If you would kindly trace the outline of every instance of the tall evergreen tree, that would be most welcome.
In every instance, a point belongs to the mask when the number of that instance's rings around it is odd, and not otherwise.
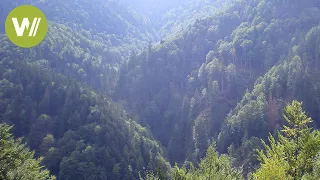
[[[0,124],[0,179],[11,180],[15,180],[19,179],[24,180],[30,180],[34,179],[41,180],[54,180],[55,178],[54,176],[50,176],[49,171],[45,169],[41,164],[42,158],[34,159],[34,152],[30,151],[22,142],[22,139],[15,140],[10,131],[12,127],[5,124]]]
[[[300,179],[307,173],[312,173],[320,148],[320,134],[318,130],[313,130],[308,125],[312,123],[312,119],[306,115],[302,108],[302,102],[294,101],[286,107],[284,117],[288,124],[283,127],[282,133],[278,133],[277,141],[271,134],[269,137],[269,145],[263,141],[266,151],[258,150],[259,157],[261,162],[261,166],[253,175],[253,179],[265,180],[272,179]]]

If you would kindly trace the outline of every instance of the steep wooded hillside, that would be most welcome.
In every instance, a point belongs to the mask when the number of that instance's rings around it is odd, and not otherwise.
[[[117,99],[122,100],[131,112],[137,115],[136,119],[144,125],[149,126],[154,135],[167,148],[172,161],[182,162],[187,158],[194,160],[203,156],[212,139],[217,138],[221,127],[230,110],[236,107],[237,103],[241,100],[247,89],[251,89],[258,77],[262,75],[275,65],[282,62],[291,50],[310,29],[319,23],[319,7],[317,1],[308,1],[303,3],[299,1],[236,1],[227,5],[224,10],[217,11],[214,15],[197,21],[191,26],[175,36],[172,40],[151,46],[140,55],[132,57],[130,62],[122,68],[121,75],[115,95]],[[257,111],[247,112],[258,116]],[[222,152],[226,152],[226,147],[219,148]],[[267,133],[270,129],[266,128],[261,131]],[[252,129],[251,133],[259,130]],[[244,129],[239,125],[237,128]],[[287,10],[283,14],[283,9]]]
[[[2,59],[1,64],[1,99],[0,104],[1,122],[14,125],[13,132],[15,136],[19,137],[24,136],[30,148],[36,151],[36,156],[44,156],[44,164],[48,167],[52,174],[57,175],[61,179],[103,179],[107,178],[120,179],[134,179],[138,178],[138,172],[144,173],[146,169],[154,169],[159,166],[168,169],[164,156],[164,152],[157,142],[152,139],[152,135],[144,128],[128,118],[123,109],[106,97],[95,93],[93,90],[72,80],[66,78],[62,75],[56,75],[49,69],[35,63],[22,62],[18,62],[14,59],[8,60]]]
[[[240,164],[247,160],[246,165],[250,166],[248,159],[254,159],[254,149],[259,147],[257,143],[257,138],[266,138],[269,132],[274,132],[278,129],[280,125],[285,124],[285,120],[282,116],[283,110],[286,104],[294,99],[304,102],[304,107],[308,113],[314,120],[313,126],[319,128],[320,121],[319,116],[319,74],[318,70],[319,66],[319,53],[316,47],[319,42],[320,28],[317,26],[312,28],[309,32],[295,43],[284,61],[271,69],[262,77],[257,80],[253,90],[246,93],[235,109],[228,114],[218,139],[219,146],[223,151],[232,144],[233,148],[239,149],[232,155],[239,157]],[[251,148],[246,147],[251,144]]]
[[[167,162],[165,150],[154,140],[151,133],[129,118],[121,106],[115,103],[105,95],[112,92],[117,81],[118,68],[133,51],[140,51],[153,37],[142,23],[140,17],[127,8],[114,2],[97,0],[93,3],[88,1],[27,1],[23,2],[35,5],[43,10],[49,21],[49,31],[47,37],[39,46],[29,49],[22,49],[14,46],[4,34],[0,34],[0,56],[1,62],[0,79],[0,122],[15,126],[12,131],[15,137],[23,137],[28,146],[31,150],[35,150],[35,157],[43,156],[43,164],[59,179],[137,179],[147,171],[159,168],[164,172],[170,172],[170,168]],[[22,2],[4,1],[0,3],[2,8],[1,19],[5,19],[5,14]],[[107,27],[105,21],[109,22]]]
[[[142,50],[150,41],[154,41],[156,37],[152,27],[146,24],[145,17],[136,13],[134,10],[112,1],[103,1],[99,0],[89,1],[37,1],[30,0],[26,1],[4,1],[1,5],[2,10],[1,18],[4,22],[7,13],[15,7],[23,3],[32,4],[42,9],[50,23],[48,35],[44,42],[35,48],[23,50],[19,49],[13,50],[11,43],[2,38],[1,56],[7,58],[20,55],[25,60],[32,61],[36,61],[54,70],[58,73],[62,73],[66,75],[90,86],[102,93],[109,94],[113,91],[118,78],[120,64],[126,61],[131,54]],[[4,27],[1,26],[0,32],[4,32]]]
[[[180,179],[246,179],[300,177],[317,177],[319,160],[315,155],[320,143],[317,129],[320,124],[320,80],[318,71],[320,54],[319,50],[320,36],[320,3],[316,0],[199,0],[163,2],[159,5],[150,1],[75,0],[62,1],[36,0],[17,1],[3,0],[0,4],[0,21],[4,22],[7,14],[15,7],[22,4],[32,4],[43,10],[49,21],[49,32],[42,44],[30,49],[22,49],[13,45],[4,34],[4,26],[0,24],[0,126],[6,137],[11,137],[7,124],[13,125],[12,132],[17,139],[16,147],[23,141],[35,154],[28,151],[26,161],[33,162],[37,174],[40,161],[31,158],[44,157],[42,164],[58,179]],[[269,176],[268,172],[277,166],[281,167],[276,176]],[[267,140],[268,133],[272,134],[266,144],[261,139]],[[307,160],[306,165],[297,161]],[[256,149],[260,149],[259,160]],[[301,153],[309,156],[298,157]],[[142,7],[138,2],[146,2]],[[283,147],[291,147],[287,152]],[[11,170],[4,173],[10,176]],[[23,165],[22,172],[27,172]],[[46,170],[44,176],[49,177]]]

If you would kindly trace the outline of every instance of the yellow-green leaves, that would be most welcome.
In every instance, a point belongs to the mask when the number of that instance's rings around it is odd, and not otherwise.
[[[192,165],[187,173],[185,169],[180,169],[176,166],[174,169],[174,180],[192,180],[196,179],[207,180],[234,180],[232,179],[240,180],[244,177],[242,177],[242,172],[238,169],[232,167],[232,162],[231,158],[227,155],[219,155],[215,148],[215,144],[211,145],[210,145],[207,151],[206,156],[198,165],[198,168],[194,168]]]
[[[285,109],[285,112],[284,117],[288,124],[288,126],[284,126],[284,130],[282,130],[288,138],[298,138],[302,136],[307,134],[312,129],[308,128],[308,124],[312,122],[312,120],[309,116],[308,118],[305,113],[302,109],[302,103],[297,101],[293,101],[291,105],[290,103]]]
[[[275,157],[273,157],[266,159],[259,169],[257,170],[253,176],[253,179],[258,180],[286,180],[293,179],[292,177],[287,174],[287,172],[289,168],[289,164],[283,159],[279,159],[274,156]]]
[[[311,118],[307,117],[302,108],[302,103],[294,101],[286,107],[284,117],[289,125],[283,127],[282,133],[278,133],[277,141],[273,136],[269,135],[269,145],[263,141],[265,151],[258,150],[258,153],[261,164],[260,168],[253,174],[253,179],[265,180],[272,179],[301,179],[305,175],[313,172],[313,168],[315,164],[320,147],[320,140],[319,131],[310,129],[307,125],[312,122]]]

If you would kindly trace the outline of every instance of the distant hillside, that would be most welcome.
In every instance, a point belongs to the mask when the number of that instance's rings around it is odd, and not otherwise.
[[[61,179],[137,179],[139,172],[143,173],[147,170],[151,170],[161,166],[164,171],[168,171],[164,152],[159,144],[152,139],[152,135],[145,129],[127,117],[126,113],[121,107],[106,97],[98,94],[91,89],[65,77],[61,74],[55,74],[51,70],[36,62],[20,62],[14,58],[3,58],[1,62],[0,81],[0,115],[1,123],[14,125],[13,134],[18,137],[24,136],[31,148],[36,151],[36,155],[44,156],[44,164],[48,167],[52,174],[56,175]]]
[[[302,101],[307,115],[312,117],[314,123],[303,127],[307,129],[312,126],[318,128],[320,124],[320,81],[319,77],[320,3],[315,0],[272,0],[230,0],[152,1],[70,0],[33,0],[19,1],[1,0],[0,5],[0,21],[4,22],[9,11],[20,4],[33,4],[43,10],[49,21],[49,32],[46,38],[40,45],[30,49],[18,48],[9,41],[4,33],[4,27],[0,23],[0,123],[14,124],[13,133],[15,137],[22,137],[27,146],[34,150],[36,157],[44,156],[43,164],[59,179],[133,179],[158,177],[162,179],[207,178],[237,177],[247,179],[258,168],[269,168],[268,163],[280,163],[275,161],[258,162],[256,149],[263,149],[262,139],[266,139],[269,132],[276,135],[286,122],[282,116],[284,108],[293,100]],[[292,109],[302,111],[301,104],[294,101]],[[312,142],[317,146],[318,131],[314,131]],[[307,171],[317,174],[313,170],[314,164],[309,163]],[[172,170],[168,162],[178,164]],[[272,164],[284,168],[291,167]],[[220,169],[220,165],[225,167],[225,171]],[[199,165],[194,167],[191,163]]]
[[[299,1],[286,2],[282,1],[236,1],[226,5],[212,16],[195,21],[195,23],[174,36],[170,40],[155,44],[139,55],[131,58],[130,62],[123,68],[115,95],[118,100],[123,100],[123,104],[134,114],[139,122],[149,127],[155,136],[168,150],[171,161],[183,162],[186,158],[190,160],[195,161],[204,156],[206,149],[213,139],[217,138],[228,114],[237,104],[241,100],[247,89],[252,89],[257,78],[267,72],[274,66],[282,62],[294,46],[312,27],[317,26],[320,19],[318,15],[319,7],[317,1],[309,1],[303,4]],[[229,145],[236,142],[232,136],[229,140],[220,140]],[[221,152],[225,152],[228,146],[219,147]],[[274,129],[267,129],[259,132],[267,132]],[[257,130],[252,129],[248,133],[253,133]],[[251,110],[250,114],[257,114]],[[286,7],[286,13],[282,12]],[[233,133],[227,132],[228,136]],[[265,102],[269,101],[267,96]],[[255,121],[259,121],[256,116]],[[238,139],[243,137],[237,136]],[[239,126],[237,128],[244,129]]]
[[[319,128],[320,122],[319,114],[320,100],[319,102],[320,84],[319,74],[318,70],[319,66],[318,57],[320,55],[315,45],[319,43],[320,31],[320,26],[315,26],[307,34],[296,41],[286,58],[279,65],[275,66],[262,77],[257,80],[252,91],[246,93],[235,109],[228,114],[218,138],[218,143],[220,148],[226,150],[231,145],[239,150],[232,154],[239,159],[241,163],[249,159],[254,159],[254,148],[258,148],[256,141],[256,137],[263,138],[267,138],[268,132],[272,132],[278,129],[280,125],[285,124],[285,120],[282,116],[286,103],[296,99],[303,102],[304,107],[314,121],[314,127]],[[253,144],[250,150],[247,148],[248,144]],[[250,166],[248,163],[244,165]],[[248,149],[245,151],[242,149]]]
[[[2,57],[16,56],[20,54],[15,51],[22,52],[21,56],[24,60],[35,61],[41,61],[40,63],[53,69],[58,73],[62,73],[66,75],[89,85],[102,93],[110,94],[114,89],[118,77],[120,65],[127,60],[131,54],[139,52],[155,38],[153,28],[144,22],[144,17],[139,15],[133,10],[112,1],[103,1],[99,0],[89,1],[35,1],[30,0],[26,1],[5,1],[1,4],[1,8],[6,10],[2,15],[0,11],[0,18],[5,19],[7,12],[15,7],[23,3],[29,3],[35,5],[43,10],[50,22],[49,33],[47,37],[41,45],[35,48],[28,50],[23,50],[17,49],[13,52],[13,48],[6,40],[2,38],[2,43],[7,45],[1,47]]]
[[[130,119],[121,106],[113,102],[106,95],[112,92],[116,83],[120,66],[133,51],[139,52],[153,37],[134,12],[114,2],[97,0],[93,3],[88,1],[22,1],[35,5],[43,10],[49,20],[49,32],[45,40],[38,46],[31,49],[24,49],[16,47],[10,42],[4,34],[0,34],[0,98],[0,122],[14,125],[13,134],[17,137],[23,137],[31,149],[35,151],[37,157],[44,156],[43,164],[59,179],[138,179],[140,174],[144,176],[145,172],[155,169],[159,167],[164,172],[170,172],[170,167],[166,161],[166,152],[153,138],[149,131]],[[5,13],[23,2],[3,1],[0,5],[6,11],[1,14],[1,19],[5,19]]]

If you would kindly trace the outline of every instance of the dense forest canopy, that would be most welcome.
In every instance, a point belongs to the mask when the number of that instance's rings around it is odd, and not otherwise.
[[[104,179],[158,179],[162,180],[227,179],[317,179],[320,174],[320,131],[320,75],[318,70],[320,66],[320,4],[318,0],[182,0],[175,1],[145,0],[16,0],[0,0],[0,22],[5,22],[7,14],[14,8],[23,4],[34,5],[43,11],[49,22],[49,31],[44,41],[36,47],[25,49],[13,45],[5,33],[4,23],[0,23],[0,179],[56,179],[60,180],[83,179],[95,180]]]

